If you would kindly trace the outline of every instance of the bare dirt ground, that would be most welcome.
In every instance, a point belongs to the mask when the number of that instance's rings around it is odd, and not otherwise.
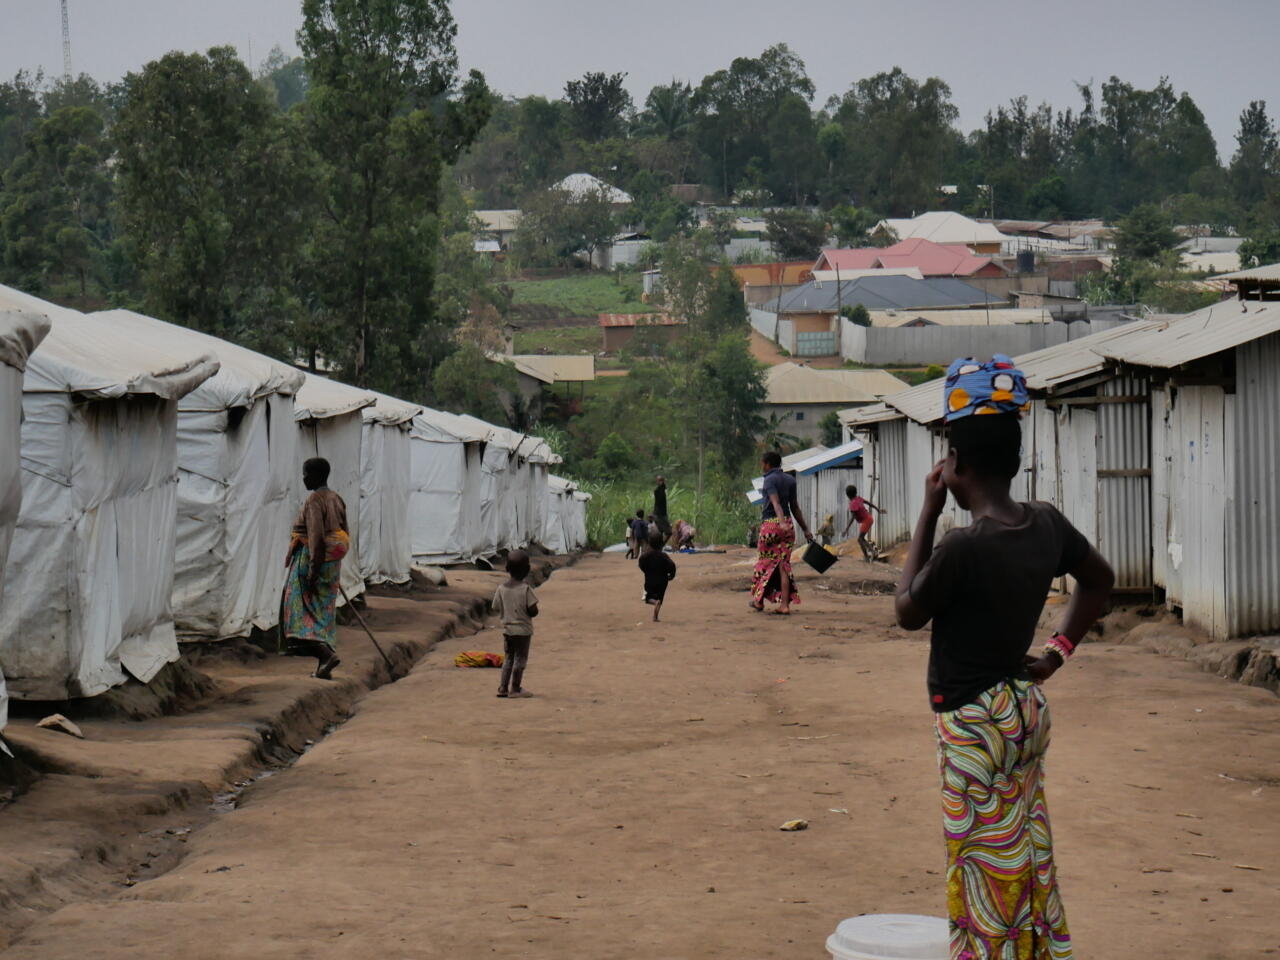
[[[408,677],[365,696],[355,715],[286,770],[249,788],[235,808],[190,833],[170,870],[115,893],[81,898],[33,923],[1,956],[6,960],[166,957],[340,958],[817,958],[838,919],[863,912],[942,912],[942,849],[933,738],[923,679],[926,642],[891,625],[890,599],[825,589],[866,577],[864,564],[845,558],[825,580],[802,574],[803,603],[791,618],[752,614],[746,604],[747,552],[681,558],[661,624],[650,625],[634,566],[617,556],[588,558],[539,587],[542,607],[526,682],[536,698],[496,700],[497,671],[454,669],[460,649],[502,649],[497,630],[439,644]],[[1079,958],[1175,957],[1221,960],[1280,953],[1280,702],[1274,694],[1211,677],[1187,663],[1131,648],[1092,643],[1048,686],[1055,717],[1048,786],[1064,895]],[[488,591],[500,574],[457,577],[463,586]],[[811,822],[803,833],[777,830],[792,817]],[[408,600],[373,600],[409,618]]]

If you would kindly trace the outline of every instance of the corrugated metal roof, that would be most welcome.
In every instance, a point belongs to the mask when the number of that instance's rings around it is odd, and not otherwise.
[[[829,370],[812,368],[789,362],[785,362],[767,369],[765,377],[768,404],[842,403],[851,404],[872,402],[906,387],[905,382],[883,370]]]
[[[1014,357],[1015,363],[1026,376],[1029,389],[1043,392],[1103,370],[1109,361],[1100,351],[1101,347],[1111,341],[1160,325],[1162,321],[1149,320],[1136,322]],[[946,378],[939,378],[919,385],[903,392],[885,397],[885,402],[918,423],[926,424],[941,419],[943,415],[943,388]]]
[[[563,382],[589,382],[595,379],[595,358],[591,355],[515,355],[509,358],[518,370],[552,383]]]
[[[1024,324],[1040,324],[1053,322],[1053,316],[1049,310],[1038,308],[1002,308],[986,310],[917,310],[869,311],[872,326],[889,328],[905,326],[920,321],[927,325],[950,326],[986,326]]]
[[[645,325],[657,325],[661,326],[682,325],[687,321],[674,318],[667,314],[655,313],[629,314],[613,314],[601,313],[598,318],[599,326],[604,327],[631,327]]]
[[[1224,301],[1196,312],[1178,317],[1153,321],[1142,329],[1095,348],[1104,356],[1139,366],[1166,368],[1178,366],[1227,350],[1280,331],[1280,302]]]
[[[1219,275],[1213,279],[1236,280],[1273,281],[1280,281],[1280,263],[1260,266]]]
[[[852,428],[869,424],[897,419],[903,416],[900,412],[886,403],[882,402],[862,407],[857,407],[838,411],[837,415],[841,423]]]
[[[874,268],[916,268],[925,277],[959,277],[970,276],[992,263],[991,258],[971,254],[966,246],[945,245],[920,237],[913,237],[882,248],[824,249],[814,268],[815,275],[818,271],[833,271],[838,267],[841,271]]]
[[[570,174],[549,189],[568,192],[574,200],[579,200],[589,194],[600,192],[610,204],[630,204],[633,198],[625,192],[588,173],[581,172]]]
[[[907,219],[889,219],[880,221],[876,229],[887,227],[901,240],[912,238],[922,238],[941,244],[1001,243],[1009,238],[991,224],[979,222],[952,211],[932,211]]]
[[[845,463],[862,455],[863,451],[863,443],[859,440],[853,440],[849,442],[817,453],[796,464],[793,468],[799,476],[806,476]]]
[[[958,308],[1005,303],[1002,298],[985,293],[977,286],[958,279],[947,277],[917,279],[900,275],[864,276],[840,283],[815,281],[800,286],[782,297],[780,307],[782,313],[834,312],[840,307],[861,304],[870,309]]]

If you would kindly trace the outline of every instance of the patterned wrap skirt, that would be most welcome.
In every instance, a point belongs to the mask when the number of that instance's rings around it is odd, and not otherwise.
[[[333,649],[336,644],[336,602],[339,592],[341,563],[350,546],[350,539],[346,531],[337,531],[325,537],[325,558],[319,569],[319,574],[314,592],[308,590],[306,585],[311,566],[310,550],[302,536],[296,533],[292,535],[289,565],[282,601],[282,633],[286,640],[323,642]]]
[[[1043,790],[1043,764],[1050,733],[1048,705],[1040,688],[1030,681],[1006,680],[984,692],[975,702],[935,716],[942,782],[951,960],[1070,960],[1072,951],[1053,861],[1051,830]]]
[[[779,519],[766,519],[761,525],[758,535],[758,558],[753,571],[752,602],[759,605],[766,601],[781,602],[781,570],[787,573],[790,586],[790,603],[799,603],[799,596],[792,573],[791,554],[795,544],[795,533],[793,523],[789,518]]]

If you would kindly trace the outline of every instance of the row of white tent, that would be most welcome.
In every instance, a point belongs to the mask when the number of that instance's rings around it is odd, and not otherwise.
[[[321,455],[331,463],[330,484],[346,501],[353,546],[343,565],[343,588],[354,597],[369,583],[408,582],[412,565],[464,562],[535,542],[556,553],[585,547],[587,495],[548,471],[559,460],[542,440],[466,416],[447,414],[319,377],[208,335],[121,309],[83,315],[0,285],[0,728],[7,714],[7,696],[43,701],[94,696],[132,676],[145,683],[179,654],[179,641],[240,638],[277,625],[289,530],[306,493],[301,484],[302,460]]]

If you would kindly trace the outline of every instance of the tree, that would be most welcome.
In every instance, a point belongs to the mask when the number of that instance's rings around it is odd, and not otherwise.
[[[309,205],[309,177],[306,164],[299,158],[294,133],[230,47],[219,47],[205,55],[172,53],[125,77],[126,97],[112,134],[116,146],[121,228],[136,265],[147,308],[157,316],[279,355],[289,355],[294,340],[288,320],[298,312],[292,281]]]
[[[34,75],[24,70],[19,70],[12,80],[0,84],[0,171],[6,170],[22,151],[28,134],[41,118],[42,108],[39,90],[43,82],[43,76],[40,72]]]
[[[564,90],[571,125],[582,139],[595,142],[623,134],[633,104],[632,98],[623,85],[627,73],[606,74],[602,72],[587,72],[581,79],[567,81]]]
[[[1115,238],[1115,246],[1117,257],[1125,259],[1154,260],[1163,252],[1177,246],[1182,239],[1173,229],[1165,213],[1153,204],[1143,204],[1136,207],[1118,223]]]
[[[782,260],[815,260],[828,240],[828,230],[824,220],[799,209],[773,209],[765,214],[766,237],[773,245],[777,256]]]
[[[828,213],[837,242],[842,247],[854,247],[867,245],[870,241],[869,236],[879,219],[869,211],[844,204],[832,208]]]
[[[819,421],[820,438],[819,442],[826,447],[835,447],[841,445],[843,438],[843,428],[838,415],[835,411],[829,411]]]
[[[863,303],[842,306],[840,314],[854,324],[866,328],[872,325],[871,319],[867,308]]]
[[[28,137],[26,148],[5,174],[0,192],[0,240],[5,278],[31,292],[44,292],[54,280],[65,278],[75,281],[82,303],[87,296],[90,277],[96,273],[113,235],[110,214],[112,182],[107,163],[110,152],[99,115],[87,107],[64,107],[38,123]]]
[[[615,431],[605,436],[598,445],[595,458],[595,467],[598,474],[607,479],[620,479],[629,475],[633,470],[635,463],[635,456],[631,446]]]
[[[639,119],[639,128],[643,133],[670,141],[684,140],[692,130],[695,117],[692,87],[686,82],[672,80],[670,84],[654,86],[646,97],[644,110]]]
[[[305,61],[300,57],[291,58],[276,44],[260,66],[258,72],[258,79],[264,86],[279,109],[286,111],[304,101],[309,84]]]
[[[510,406],[518,392],[517,374],[513,367],[503,362],[489,359],[481,348],[469,342],[459,346],[435,368],[433,375],[435,401],[451,412],[469,414],[490,422],[505,422],[509,420]]]
[[[1280,263],[1280,228],[1274,227],[1268,229],[1260,230],[1243,241],[1238,250],[1240,267],[1244,269]]]
[[[483,76],[473,70],[459,88],[454,38],[456,29],[446,0],[305,0],[299,40],[311,83],[304,112],[310,141],[319,159],[323,215],[314,224],[308,266],[315,307],[335,328],[334,356],[346,380],[413,398],[426,396],[434,369],[451,348],[448,333],[434,309],[433,291],[439,231],[439,194],[443,165],[454,162],[477,136],[493,106]]]
[[[789,418],[789,414],[781,414],[776,411],[765,415],[761,424],[760,445],[767,451],[772,450],[784,454],[791,452],[799,448],[802,442],[799,437],[787,432],[783,428]]]
[[[1250,103],[1240,117],[1240,129],[1236,135],[1237,149],[1230,164],[1230,177],[1237,201],[1247,207],[1260,203],[1275,186],[1280,173],[1280,145],[1275,128],[1267,113],[1265,101],[1257,100]]]
[[[749,343],[742,330],[726,332],[717,338],[702,364],[709,422],[715,427],[711,434],[723,468],[730,473],[742,467],[755,450],[755,439],[763,423],[760,415],[767,393],[763,378],[764,368],[751,354]],[[729,270],[721,270],[722,275],[733,276]]]
[[[612,240],[616,233],[616,222],[611,201],[603,188],[577,194],[561,189],[537,191],[526,196],[521,202],[521,215],[514,242],[515,248],[521,257],[534,263],[557,264],[571,264],[578,253],[585,252],[589,260],[597,249]]]

